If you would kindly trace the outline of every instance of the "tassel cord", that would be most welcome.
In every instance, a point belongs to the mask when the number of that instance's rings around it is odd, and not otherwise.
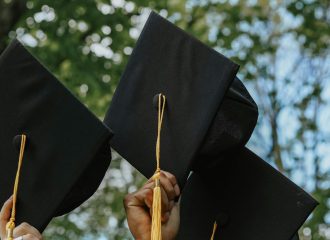
[[[20,176],[21,170],[24,154],[25,147],[26,143],[26,135],[22,133],[21,138],[20,150],[19,154],[18,165],[15,179],[13,195],[13,206],[11,212],[11,216],[9,221],[6,226],[7,232],[7,240],[13,240],[13,232],[15,227],[16,213],[16,205],[18,193],[18,189]]]
[[[160,176],[160,144],[161,132],[166,101],[166,97],[164,95],[160,94],[159,93],[158,100],[158,125],[157,129],[156,152],[156,171],[153,177],[155,182],[155,185],[153,193],[152,217],[151,236],[151,240],[160,240],[162,239],[161,228],[161,199]]]
[[[213,228],[212,235],[210,240],[214,240],[216,229],[217,231],[217,224],[215,221]]]

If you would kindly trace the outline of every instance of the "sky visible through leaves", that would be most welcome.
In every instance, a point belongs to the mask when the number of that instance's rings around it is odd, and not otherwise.
[[[330,2],[326,0],[321,1],[309,0],[189,0],[185,1],[175,0],[162,1],[90,0],[82,1],[68,0],[32,0],[28,1],[8,0],[0,0],[0,19],[8,29],[0,39],[0,44],[8,44],[11,38],[17,37],[94,113],[102,120],[135,43],[151,9],[157,12],[205,43],[241,65],[239,77],[245,84],[259,106],[259,118],[257,127],[248,145],[254,151],[314,196],[321,204],[300,231],[301,240],[330,240],[330,107]],[[96,194],[87,202],[70,214],[54,220],[45,232],[45,239],[131,239],[127,226],[122,204],[122,200],[127,192],[135,191],[146,180],[115,152],[110,169]]]

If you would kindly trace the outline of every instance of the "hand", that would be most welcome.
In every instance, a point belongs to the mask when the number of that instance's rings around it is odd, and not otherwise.
[[[22,223],[14,229],[14,236],[15,240],[21,240],[19,239],[28,240],[42,240],[42,237],[38,230],[26,223]],[[7,236],[6,225],[10,219],[11,209],[13,205],[13,202],[12,197],[6,201],[3,206],[0,213],[0,239],[5,240]]]
[[[141,189],[133,193],[127,195],[124,200],[124,204],[129,227],[132,234],[136,240],[150,240],[151,236],[151,213],[153,198],[154,181],[150,178]],[[181,194],[175,176],[165,171],[161,171],[160,178],[162,197],[162,240],[174,240],[179,230],[180,219],[179,204],[174,201]]]

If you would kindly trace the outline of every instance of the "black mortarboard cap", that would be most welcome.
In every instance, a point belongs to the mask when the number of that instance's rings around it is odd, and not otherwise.
[[[291,240],[299,240],[300,239],[298,234],[297,232]]]
[[[282,240],[299,239],[296,233],[318,203],[303,190],[247,148],[243,147],[220,155],[213,159],[214,165],[210,165],[202,170],[191,174],[183,191],[180,206],[180,228],[177,240],[192,239],[190,240],[211,239],[215,221],[217,225],[213,239],[220,240]],[[211,159],[203,159],[208,162]]]
[[[156,170],[155,149],[157,134],[157,97],[160,93],[166,96],[166,104],[161,134],[160,168],[170,172],[175,175],[181,187],[183,187],[190,171],[196,154],[202,146],[227,91],[233,81],[238,70],[238,66],[227,58],[200,42],[157,14],[152,11],[144,27],[114,95],[104,122],[116,133],[111,142],[113,148],[143,174],[147,177],[152,176]],[[209,150],[210,146],[206,144],[203,149],[212,154]],[[218,139],[216,134],[212,136],[214,140]]]
[[[241,147],[245,145],[249,139],[256,125],[258,117],[258,107],[241,81],[236,77],[230,86],[210,126],[205,137],[202,145],[197,154],[210,157],[219,155],[219,153]],[[201,165],[206,165],[202,161]]]
[[[0,58],[0,123],[1,127],[0,142],[0,205],[12,195],[15,176],[18,164],[18,158],[20,150],[21,135],[25,134],[27,138],[19,181],[16,224],[25,221],[42,231],[53,217],[69,212],[78,206],[93,194],[102,180],[111,160],[111,152],[109,142],[112,135],[110,129],[98,119],[81,103],[43,66],[23,47],[19,41],[14,40],[2,54]]]

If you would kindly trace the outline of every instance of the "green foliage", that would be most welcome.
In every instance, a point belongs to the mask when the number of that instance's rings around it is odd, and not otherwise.
[[[87,0],[83,1],[73,0],[0,0],[0,24],[4,27],[0,30],[0,51],[3,50],[3,43],[16,36],[28,44],[32,52],[93,112],[101,118],[103,117],[134,45],[148,8],[154,9],[188,32],[242,65],[240,76],[248,85],[260,108],[260,120],[251,142],[252,146],[263,150],[262,154],[290,177],[298,173],[308,180],[298,182],[302,187],[307,187],[320,202],[320,205],[306,224],[301,234],[301,240],[324,240],[329,239],[330,224],[329,219],[330,177],[321,167],[326,158],[320,149],[329,146],[329,130],[323,130],[322,117],[329,102],[325,95],[325,89],[329,87],[330,69],[329,65],[330,41],[330,2],[326,0],[271,0],[189,0],[185,1],[169,0],[157,1],[137,0],[133,2],[122,0]],[[114,153],[114,161],[97,193],[88,201],[75,211],[67,215],[53,220],[45,233],[45,239],[130,239],[122,203],[122,199],[128,191],[133,191],[143,183],[144,178]],[[10,33],[2,30],[11,29]]]

